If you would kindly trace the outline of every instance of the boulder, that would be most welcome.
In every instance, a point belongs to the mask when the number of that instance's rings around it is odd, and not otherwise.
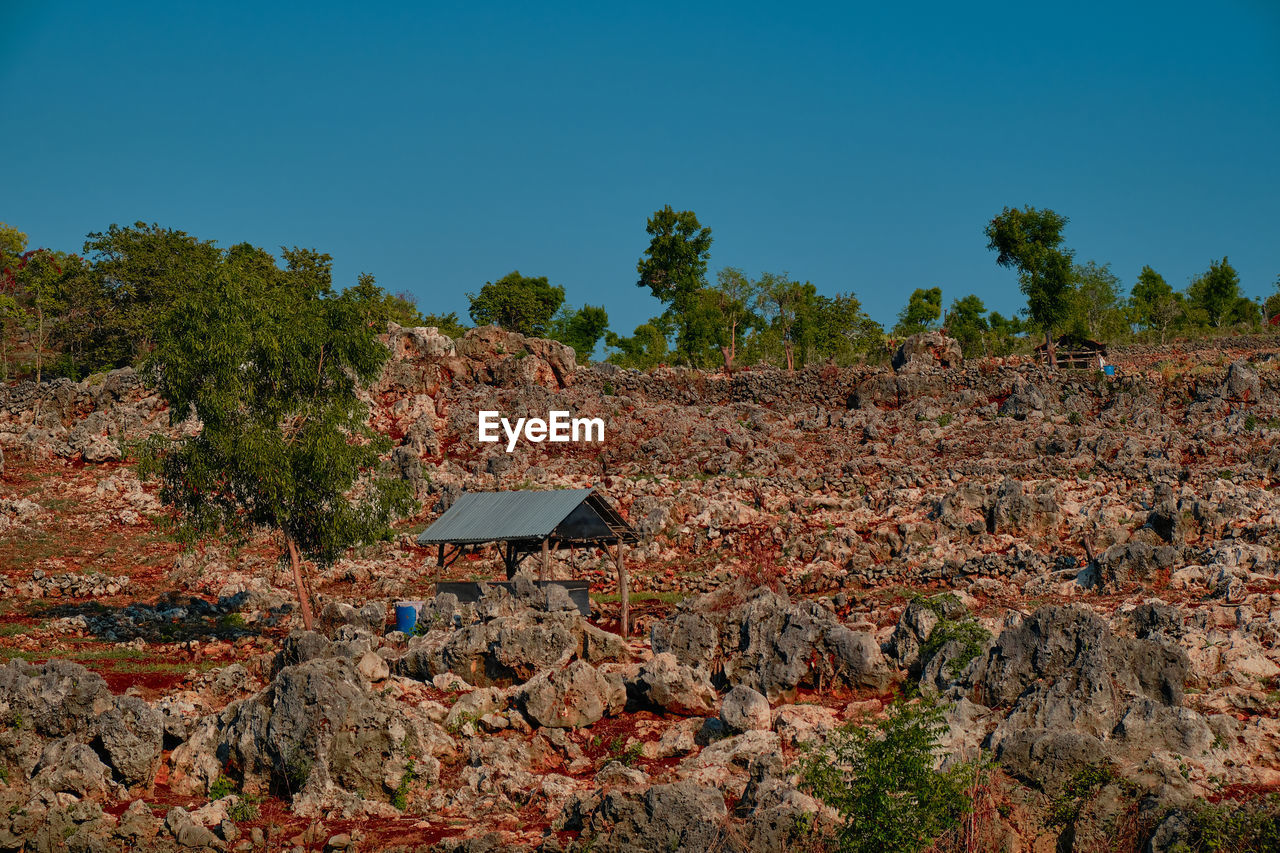
[[[957,368],[962,366],[963,360],[961,345],[958,341],[937,331],[928,331],[910,336],[899,347],[892,358],[892,365],[895,371],[917,370],[928,367]]]
[[[726,694],[722,702],[720,718],[730,731],[743,732],[751,730],[771,730],[773,726],[773,714],[768,701],[762,694],[744,685],[736,685]]]
[[[605,716],[620,712],[626,703],[626,688],[621,676],[611,673],[603,673],[585,662],[578,660],[562,668],[540,674],[523,685],[520,692],[524,713],[540,726],[556,728],[573,728],[591,725]]]
[[[1219,393],[1223,399],[1233,402],[1259,402],[1261,394],[1259,374],[1243,359],[1237,359],[1230,364]]]
[[[640,850],[718,850],[724,841],[724,825],[728,814],[723,795],[718,789],[686,781],[654,786],[642,791],[612,790],[605,793],[586,818],[581,833],[582,844],[569,849],[601,853],[629,853]]]
[[[686,716],[707,716],[715,713],[717,694],[705,669],[692,667],[679,663],[675,655],[669,652],[657,654],[640,668],[638,675],[628,686],[629,692],[639,701],[653,705],[671,713]]]
[[[1010,394],[1001,405],[999,409],[999,415],[1013,418],[1017,420],[1024,420],[1033,413],[1043,411],[1045,404],[1045,397],[1037,387],[1020,376],[1015,379]]]
[[[772,703],[802,687],[824,688],[831,685],[880,688],[889,682],[890,673],[880,649],[869,632],[857,632],[840,623],[834,614],[813,602],[793,602],[763,586],[747,593],[744,601],[726,608],[719,600],[739,593],[728,588],[679,605],[681,609],[654,627],[651,641],[655,653],[671,652],[681,665],[712,670],[713,681],[726,686],[742,684],[759,691]]]

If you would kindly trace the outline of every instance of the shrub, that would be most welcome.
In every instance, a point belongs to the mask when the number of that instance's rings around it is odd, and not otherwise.
[[[209,796],[211,800],[219,800],[236,792],[236,786],[234,781],[224,775],[220,775],[211,785],[209,791]]]
[[[890,706],[886,717],[870,726],[848,725],[834,733],[825,746],[813,749],[803,762],[803,787],[838,812],[841,822],[836,834],[837,850],[848,853],[917,853],[954,828],[972,808],[966,789],[977,781],[978,765],[962,762],[947,770],[935,769],[939,738],[946,729],[941,708],[929,702],[907,703],[899,699]]]
[[[1172,849],[1189,853],[1216,851],[1229,851],[1233,853],[1272,853],[1280,849],[1280,795],[1271,795],[1247,801],[1234,801],[1224,800],[1218,803],[1200,801],[1183,812],[1186,828],[1184,838]]]

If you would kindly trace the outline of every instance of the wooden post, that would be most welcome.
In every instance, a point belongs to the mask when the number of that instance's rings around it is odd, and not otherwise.
[[[542,557],[540,577],[540,581],[546,582],[550,564],[549,537],[542,541]]]
[[[616,562],[620,602],[620,611],[621,633],[624,637],[629,635],[630,631],[629,610],[629,577],[625,566],[623,550],[623,541],[620,536],[617,543]]]

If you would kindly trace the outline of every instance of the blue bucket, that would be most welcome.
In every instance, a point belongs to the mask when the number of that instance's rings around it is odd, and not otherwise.
[[[1108,377],[1115,377],[1115,366],[1109,364],[1104,366],[1103,370],[1105,375]]]
[[[395,618],[396,630],[409,634],[413,634],[418,620],[419,610],[425,602],[421,601],[402,601],[395,604]]]

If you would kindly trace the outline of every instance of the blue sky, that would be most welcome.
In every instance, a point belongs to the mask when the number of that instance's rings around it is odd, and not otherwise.
[[[605,304],[615,330],[625,332],[662,308],[635,280],[647,216],[665,204],[693,210],[714,235],[711,266],[787,272],[829,293],[854,291],[874,318],[890,323],[914,287],[941,286],[945,302],[972,292],[1006,314],[1023,306],[1013,273],[996,267],[981,230],[1004,205],[1050,207],[1071,218],[1065,236],[1079,259],[1110,262],[1127,287],[1149,263],[1178,289],[1224,254],[1252,296],[1271,294],[1280,266],[1280,5],[1273,0],[1035,3],[810,4],[798,10],[765,3],[579,4],[82,3],[0,0],[0,81],[6,96],[0,219],[28,231],[33,244],[78,250],[87,232],[144,219],[220,242],[312,246],[333,255],[339,284],[370,271],[386,289],[414,293],[424,311],[466,311],[465,294],[515,269],[565,285],[570,303]]]

